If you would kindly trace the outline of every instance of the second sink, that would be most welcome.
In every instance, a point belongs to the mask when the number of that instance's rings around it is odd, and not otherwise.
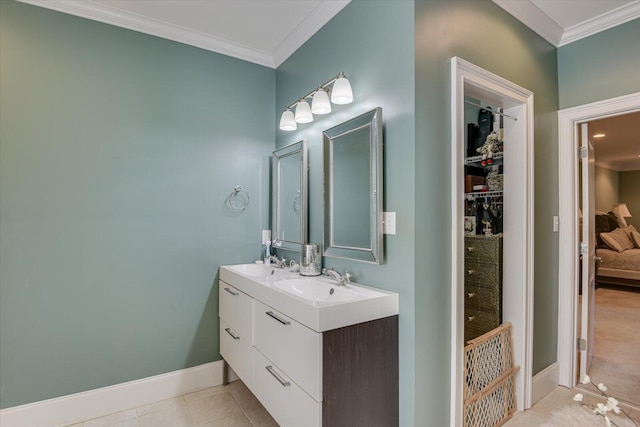
[[[354,300],[360,297],[358,293],[345,287],[335,285],[331,283],[315,279],[304,278],[306,279],[284,279],[273,282],[273,287],[314,303],[314,305],[322,305],[335,304]]]

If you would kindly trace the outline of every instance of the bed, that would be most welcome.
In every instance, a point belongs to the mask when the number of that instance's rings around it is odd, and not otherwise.
[[[605,284],[632,286],[640,287],[640,247],[631,235],[633,231],[638,234],[634,227],[630,227],[620,228],[618,220],[612,213],[595,215],[596,234],[597,238],[596,256],[600,258],[600,262],[597,268],[597,275],[596,280],[598,285]],[[612,241],[612,236],[619,240],[622,236],[622,244]],[[624,237],[625,233],[629,236],[629,241],[626,241]]]

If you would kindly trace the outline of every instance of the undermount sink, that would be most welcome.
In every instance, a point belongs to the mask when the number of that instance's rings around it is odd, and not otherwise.
[[[249,276],[255,277],[259,277],[266,276],[274,274],[275,270],[273,266],[268,265],[264,264],[241,264],[229,266],[231,269],[242,274]]]
[[[273,287],[284,291],[296,296],[312,302],[316,305],[332,304],[350,301],[360,298],[359,294],[353,290],[327,282],[311,278],[301,279],[285,279],[277,281],[272,284]]]

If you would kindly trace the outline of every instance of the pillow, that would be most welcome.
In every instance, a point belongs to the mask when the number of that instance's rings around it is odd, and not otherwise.
[[[597,243],[596,248],[609,248],[603,241],[600,236],[600,233],[612,231],[609,227],[609,222],[607,214],[595,214],[595,230]]]
[[[639,233],[633,225],[630,225],[623,229],[627,232],[627,233],[631,235],[632,231],[633,232]]]
[[[610,212],[617,221],[620,228],[624,228],[627,227],[627,223],[624,217],[618,213],[616,212]]]
[[[610,247],[610,248],[619,252],[622,252],[628,249],[632,249],[635,247],[633,242],[627,233],[627,232],[619,228],[607,233],[601,233],[600,237],[601,237],[605,244]]]
[[[607,215],[608,220],[609,224],[609,231],[612,231],[619,227],[619,222],[617,216],[611,212],[610,211]],[[626,222],[625,225],[626,227]]]
[[[640,249],[640,233],[639,233],[636,231],[632,231],[630,235],[631,239],[633,242],[636,248]]]

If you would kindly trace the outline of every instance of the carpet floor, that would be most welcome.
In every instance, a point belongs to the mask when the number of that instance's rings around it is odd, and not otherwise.
[[[600,288],[596,290],[595,325],[595,339],[594,356],[589,375],[594,383],[604,383],[608,388],[607,394],[615,397],[619,400],[629,402],[640,406],[640,332],[640,290],[621,288]],[[593,390],[593,386],[585,385],[580,385],[588,389]]]

